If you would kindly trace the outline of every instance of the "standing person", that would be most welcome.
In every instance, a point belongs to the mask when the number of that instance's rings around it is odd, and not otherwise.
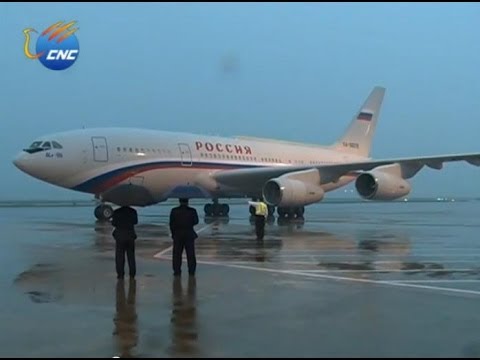
[[[137,237],[135,230],[135,226],[138,222],[138,218],[136,210],[128,206],[123,206],[113,211],[112,224],[115,228],[112,234],[115,240],[116,247],[115,252],[115,256],[117,279],[124,279],[125,253],[127,254],[129,269],[129,275],[132,280],[136,274],[135,245],[135,240]]]
[[[188,266],[188,271],[191,276],[195,275],[196,268],[195,245],[195,240],[198,236],[193,227],[199,223],[197,211],[193,208],[188,206],[188,199],[181,198],[183,199],[179,199],[180,206],[172,209],[170,215],[170,228],[173,241],[172,264],[175,277],[181,275],[182,257],[184,248],[186,251]]]
[[[255,207],[255,228],[256,232],[257,240],[263,240],[264,236],[264,234],[265,222],[268,215],[268,208],[266,204],[263,200],[261,200],[257,202],[255,201],[249,202],[249,204]]]

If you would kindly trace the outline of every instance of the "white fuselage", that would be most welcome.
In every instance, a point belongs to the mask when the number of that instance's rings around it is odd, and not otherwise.
[[[211,182],[211,174],[217,171],[225,171],[244,168],[282,166],[303,166],[361,161],[365,158],[319,146],[293,143],[264,139],[242,138],[227,138],[150,130],[123,128],[99,128],[78,130],[43,136],[37,140],[39,144],[57,142],[57,147],[34,152],[22,151],[14,161],[15,165],[32,176],[52,184],[78,191],[100,195],[120,185],[129,184],[137,185],[148,190],[155,202],[177,197],[200,198],[198,197],[225,198],[260,196],[262,188],[248,193],[232,188],[220,188]],[[344,186],[356,177],[344,175],[338,182],[321,185],[326,192]]]

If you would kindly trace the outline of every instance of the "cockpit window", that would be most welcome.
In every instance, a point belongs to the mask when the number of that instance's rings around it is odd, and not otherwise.
[[[32,143],[28,149],[25,149],[23,150],[31,154],[45,150],[41,147],[43,141],[36,141]]]
[[[46,150],[51,149],[51,143],[49,141],[45,141],[42,145],[42,148]]]
[[[32,149],[34,149],[40,147],[40,146],[42,143],[42,141],[36,141],[32,143],[29,148]]]
[[[28,149],[23,150],[31,154],[47,150],[51,150],[52,148],[57,149],[61,149],[63,148],[61,144],[55,141],[36,141],[32,143]]]

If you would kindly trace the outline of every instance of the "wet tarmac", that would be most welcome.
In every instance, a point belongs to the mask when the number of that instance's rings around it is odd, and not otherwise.
[[[0,260],[3,268],[0,274],[0,356],[29,357],[223,357],[322,357],[326,356],[373,357],[480,357],[480,201],[465,202],[380,203],[322,204],[307,207],[305,221],[282,222],[275,219],[267,223],[265,240],[255,241],[253,224],[248,219],[246,206],[232,205],[229,219],[203,219],[197,228],[200,234],[197,244],[197,276],[189,279],[184,262],[181,280],[171,275],[171,245],[167,224],[169,208],[163,205],[139,210],[140,220],[136,252],[138,275],[136,281],[117,282],[114,267],[114,245],[109,224],[94,222],[92,207],[0,208],[2,230]]]

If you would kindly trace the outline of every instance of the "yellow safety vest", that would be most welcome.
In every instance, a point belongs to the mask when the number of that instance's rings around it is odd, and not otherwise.
[[[258,202],[256,208],[256,215],[260,215],[266,217],[268,216],[268,209],[267,205],[263,202]]]

